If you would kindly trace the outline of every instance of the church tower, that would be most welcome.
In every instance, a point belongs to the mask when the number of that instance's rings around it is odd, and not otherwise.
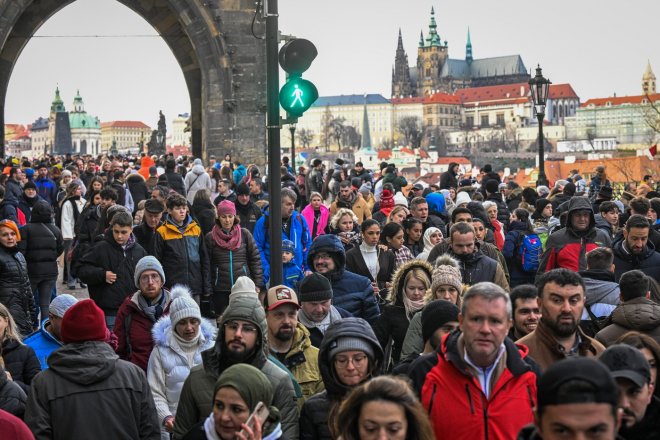
[[[420,41],[420,47],[418,48],[417,69],[417,96],[428,96],[439,90],[441,86],[440,79],[440,73],[448,57],[448,48],[447,41],[443,43],[437,31],[434,8],[432,6],[428,34],[425,40]]]
[[[73,112],[80,113],[84,112],[84,104],[81,96],[80,95],[79,90],[77,90],[77,93],[74,99],[73,106]]]
[[[468,64],[472,64],[473,58],[472,48],[470,30],[468,26],[467,40],[466,47],[466,55],[465,59]]]
[[[401,29],[399,29],[398,42],[395,58],[395,62],[392,73],[392,90],[391,94],[392,98],[401,97],[405,97],[413,94],[413,90],[410,78],[410,71],[407,54],[405,52],[403,45]]]
[[[656,94],[656,77],[653,72],[649,61],[646,68],[642,78],[642,91],[644,95],[651,95]]]

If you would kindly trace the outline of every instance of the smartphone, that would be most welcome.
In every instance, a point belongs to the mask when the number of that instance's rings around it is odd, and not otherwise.
[[[252,430],[254,429],[255,421],[258,417],[262,427],[269,415],[269,411],[267,406],[262,402],[258,402],[254,410],[250,415],[245,424]],[[241,434],[247,435],[247,431],[241,430]]]

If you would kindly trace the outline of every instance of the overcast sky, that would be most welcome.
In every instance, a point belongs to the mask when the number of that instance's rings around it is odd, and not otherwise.
[[[320,95],[379,93],[389,98],[391,89],[391,74],[399,27],[402,31],[410,65],[415,63],[420,30],[427,34],[431,5],[435,7],[438,31],[442,39],[448,41],[450,58],[464,58],[467,27],[471,29],[474,58],[520,54],[528,70],[540,63],[546,76],[556,83],[570,82],[582,100],[597,97],[640,94],[640,81],[648,59],[660,75],[660,53],[657,49],[657,19],[660,14],[660,1],[582,0],[557,0],[547,3],[516,0],[427,1],[423,0],[280,0],[280,28],[283,33],[307,38],[316,44],[320,54],[305,76],[317,85]],[[26,46],[14,69],[7,94],[6,123],[32,123],[37,117],[48,115],[55,88],[58,83],[67,109],[71,108],[75,92],[79,88],[88,112],[103,120],[136,119],[155,127],[161,108],[169,121],[177,114],[189,111],[190,103],[182,73],[171,51],[143,19],[115,0],[78,0],[53,16],[35,35],[50,38],[34,38]],[[153,35],[145,38],[51,38],[65,35]]]

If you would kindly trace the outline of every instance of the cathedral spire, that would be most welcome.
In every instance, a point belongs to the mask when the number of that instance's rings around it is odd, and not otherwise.
[[[656,94],[656,77],[652,69],[649,61],[647,61],[647,65],[644,73],[642,79],[642,90],[644,95],[649,95]]]
[[[426,39],[426,47],[437,46],[441,46],[441,41],[440,37],[437,32],[437,26],[436,22],[435,17],[434,7],[432,6],[431,12],[431,16],[429,26],[429,33]]]
[[[397,51],[400,50],[404,50],[403,48],[403,44],[401,28],[399,28],[398,41],[397,47]]]
[[[369,149],[372,147],[371,143],[369,122],[367,108],[367,96],[365,93],[364,98],[363,117],[362,126],[361,149]]]
[[[466,52],[466,62],[471,63],[473,60],[472,47],[470,31],[470,28],[468,27],[467,37]]]
[[[424,39],[423,30],[420,31],[420,36],[419,47],[424,47]]]

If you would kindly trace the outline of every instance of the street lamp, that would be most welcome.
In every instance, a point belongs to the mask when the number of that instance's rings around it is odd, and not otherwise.
[[[540,65],[538,65],[536,71],[536,76],[529,81],[530,90],[532,97],[534,108],[534,112],[537,117],[539,128],[539,173],[537,182],[537,186],[542,185],[548,186],[548,180],[545,173],[544,162],[544,146],[543,123],[550,82],[550,80],[543,77]]]
[[[162,132],[162,131],[159,130],[157,133],[156,139],[158,144],[158,153],[156,154],[164,154],[163,144],[164,140],[164,136]]]
[[[291,166],[293,170],[294,176],[295,176],[297,172],[296,168],[295,157],[295,138],[296,124],[292,122],[289,126],[289,128],[291,136]]]

